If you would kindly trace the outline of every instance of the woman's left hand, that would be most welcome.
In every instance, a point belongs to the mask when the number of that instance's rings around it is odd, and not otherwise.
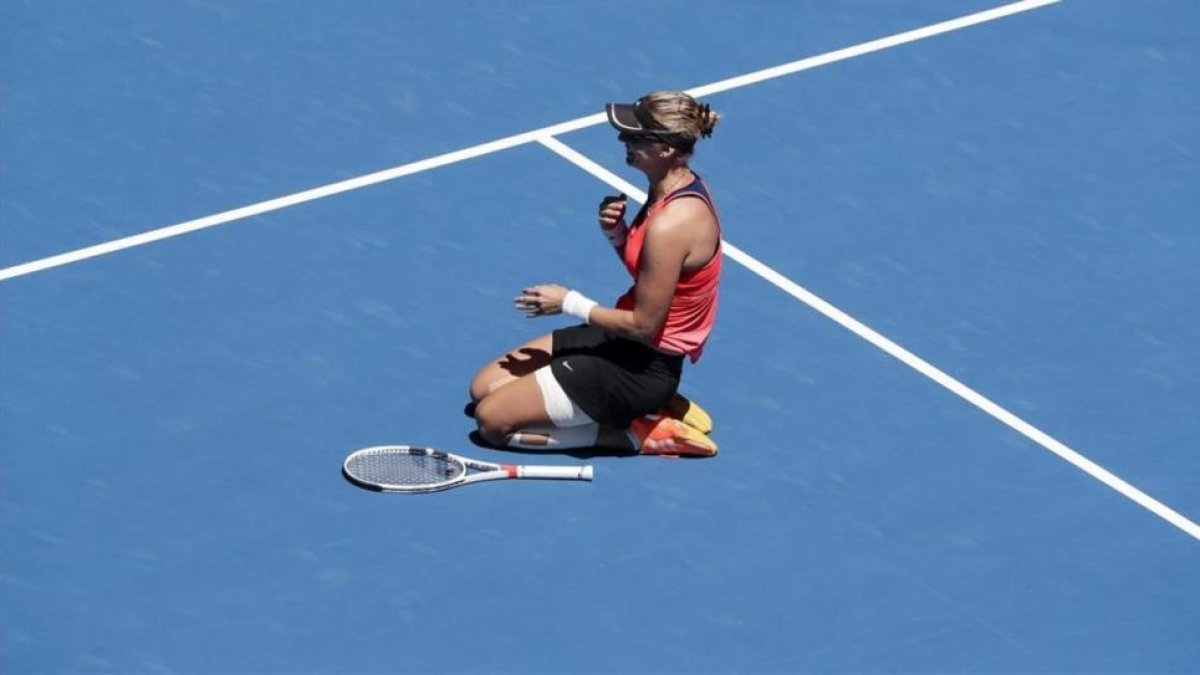
[[[514,299],[514,304],[517,309],[525,313],[528,318],[546,315],[559,314],[562,310],[562,301],[569,290],[561,286],[555,285],[535,285],[523,289],[521,293]]]

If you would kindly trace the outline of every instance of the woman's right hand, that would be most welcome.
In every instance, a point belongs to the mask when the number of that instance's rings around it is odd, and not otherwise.
[[[617,196],[606,196],[600,204],[598,218],[600,226],[603,230],[611,230],[619,227],[623,229],[625,225],[624,220],[627,204],[627,196],[622,193]]]

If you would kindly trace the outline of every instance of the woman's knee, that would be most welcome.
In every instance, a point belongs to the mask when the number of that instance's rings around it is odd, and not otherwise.
[[[475,409],[475,417],[480,435],[491,444],[503,446],[514,429],[511,420],[507,419],[501,406],[493,399],[481,399]]]
[[[472,401],[478,403],[489,394],[491,390],[492,378],[490,366],[484,366],[473,378],[469,386],[469,395]]]

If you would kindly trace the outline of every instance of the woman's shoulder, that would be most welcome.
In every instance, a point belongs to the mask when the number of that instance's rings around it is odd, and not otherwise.
[[[671,200],[658,210],[648,223],[647,238],[655,240],[676,239],[680,241],[690,241],[696,234],[711,223],[715,223],[715,215],[706,200],[685,195]]]
[[[655,221],[684,219],[703,216],[711,214],[706,194],[684,191],[674,192],[659,211]]]

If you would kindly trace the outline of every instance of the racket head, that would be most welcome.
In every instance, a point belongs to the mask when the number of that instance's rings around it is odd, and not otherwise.
[[[418,493],[445,490],[461,484],[467,479],[468,463],[461,457],[431,448],[411,446],[374,446],[354,451],[344,459],[342,473],[347,480],[357,486],[373,491]]]

